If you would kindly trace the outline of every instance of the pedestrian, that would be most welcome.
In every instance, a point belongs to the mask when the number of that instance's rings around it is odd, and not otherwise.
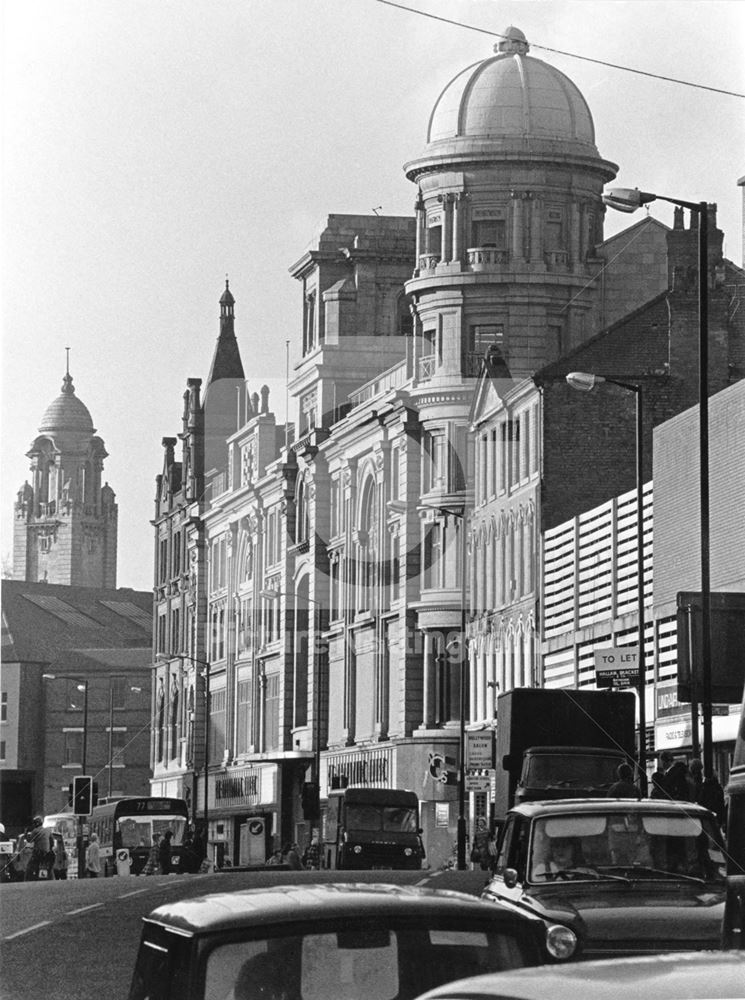
[[[266,866],[277,866],[283,864],[283,857],[282,852],[279,848],[273,852],[269,858],[265,863]]]
[[[315,830],[303,856],[303,863],[306,869],[312,870],[316,870],[320,869],[320,848],[318,835]]]
[[[297,870],[303,870],[304,866],[301,860],[297,843],[290,844],[286,844],[283,853],[283,859],[290,869]]]
[[[481,870],[485,871],[489,869],[490,865],[489,843],[490,839],[486,818],[482,816],[477,818],[477,828],[474,836],[470,859],[474,865],[478,865]]]
[[[98,878],[101,874],[100,848],[97,833],[91,832],[90,838],[85,857],[85,876],[89,878]]]
[[[172,849],[171,840],[173,835],[171,830],[166,830],[161,839],[158,852],[158,861],[161,874],[170,874],[172,865]]]
[[[160,834],[154,834],[152,838],[152,842],[146,862],[141,872],[142,875],[155,875],[159,870],[159,848]]]
[[[628,763],[624,762],[619,764],[616,770],[617,780],[608,788],[607,797],[616,798],[626,798],[641,799],[640,791],[633,781],[633,769]]]
[[[31,847],[31,852],[26,865],[25,881],[37,880],[42,870],[46,873],[48,869],[48,859],[51,849],[50,831],[43,826],[43,820],[41,816],[35,816],[31,827],[27,830],[26,837],[27,844]]]
[[[711,776],[704,778],[701,785],[700,796],[697,802],[715,814],[720,828],[725,828],[726,822],[726,810],[724,793],[720,782],[716,774],[712,774]]]
[[[67,853],[62,836],[59,834],[54,834],[54,850],[53,876],[55,880],[66,880],[68,876],[68,858]]]
[[[692,780],[687,766],[683,760],[675,760],[665,772],[665,786],[669,797],[674,800],[681,801],[694,801],[694,792]]]
[[[672,754],[668,750],[663,750],[658,757],[658,768],[652,773],[651,780],[652,789],[650,795],[651,799],[660,799],[669,800],[670,796],[667,785],[667,772],[674,760]]]
[[[699,802],[702,789],[703,779],[703,762],[698,758],[693,758],[690,762],[688,766],[689,779],[692,793],[692,801]]]

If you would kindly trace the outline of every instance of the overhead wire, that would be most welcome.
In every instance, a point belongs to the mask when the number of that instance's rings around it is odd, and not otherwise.
[[[535,43],[531,41],[529,46],[536,49],[603,66],[672,83],[734,97],[745,99],[745,94],[647,71],[546,46]],[[474,25],[469,24],[397,3],[392,0],[375,0],[375,2],[445,23],[498,38],[507,38],[503,33]]]

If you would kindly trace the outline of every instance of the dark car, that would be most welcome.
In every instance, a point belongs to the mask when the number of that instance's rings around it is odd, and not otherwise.
[[[725,893],[725,863],[721,835],[714,816],[708,810],[690,803],[605,798],[524,804],[509,811],[500,840],[495,872],[481,896],[485,900],[510,902],[537,916],[569,926],[578,936],[577,958],[591,959],[669,951],[711,949],[720,945]]]
[[[366,1000],[410,1000],[426,990],[458,977],[545,963],[554,932],[561,942],[563,928],[547,930],[543,922],[509,906],[490,907],[469,894],[410,887],[345,883],[295,885],[219,893],[163,905],[146,917],[128,1000],[349,1000],[350,996]]]
[[[731,1000],[745,996],[745,953],[677,952],[669,954],[588,962],[560,967],[548,966],[479,976],[447,984],[428,993],[418,1000],[547,1000],[616,1000],[624,996],[632,1000],[642,997],[647,1000]]]

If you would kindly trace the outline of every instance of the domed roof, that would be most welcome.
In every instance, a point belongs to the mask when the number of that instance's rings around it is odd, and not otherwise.
[[[76,397],[72,379],[68,372],[64,377],[61,394],[47,407],[39,426],[39,431],[43,433],[66,431],[82,432],[93,435],[95,431],[90,413],[84,403]]]
[[[527,55],[529,45],[520,29],[509,27],[496,47],[497,55],[467,67],[447,85],[436,102],[430,119],[427,137],[428,144],[447,142],[459,147],[472,141],[494,143],[506,148],[518,141],[535,140],[566,144],[582,155],[597,154],[593,121],[588,106],[579,90],[570,79],[554,67]]]

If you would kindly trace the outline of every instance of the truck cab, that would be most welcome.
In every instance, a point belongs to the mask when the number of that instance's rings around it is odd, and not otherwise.
[[[722,944],[725,949],[745,950],[745,698],[744,694],[738,730],[726,793],[728,801],[727,830],[727,889]]]
[[[419,802],[415,792],[396,789],[353,787],[330,791],[323,827],[324,854],[327,868],[352,870],[391,869],[420,869],[424,855],[419,818]]]

